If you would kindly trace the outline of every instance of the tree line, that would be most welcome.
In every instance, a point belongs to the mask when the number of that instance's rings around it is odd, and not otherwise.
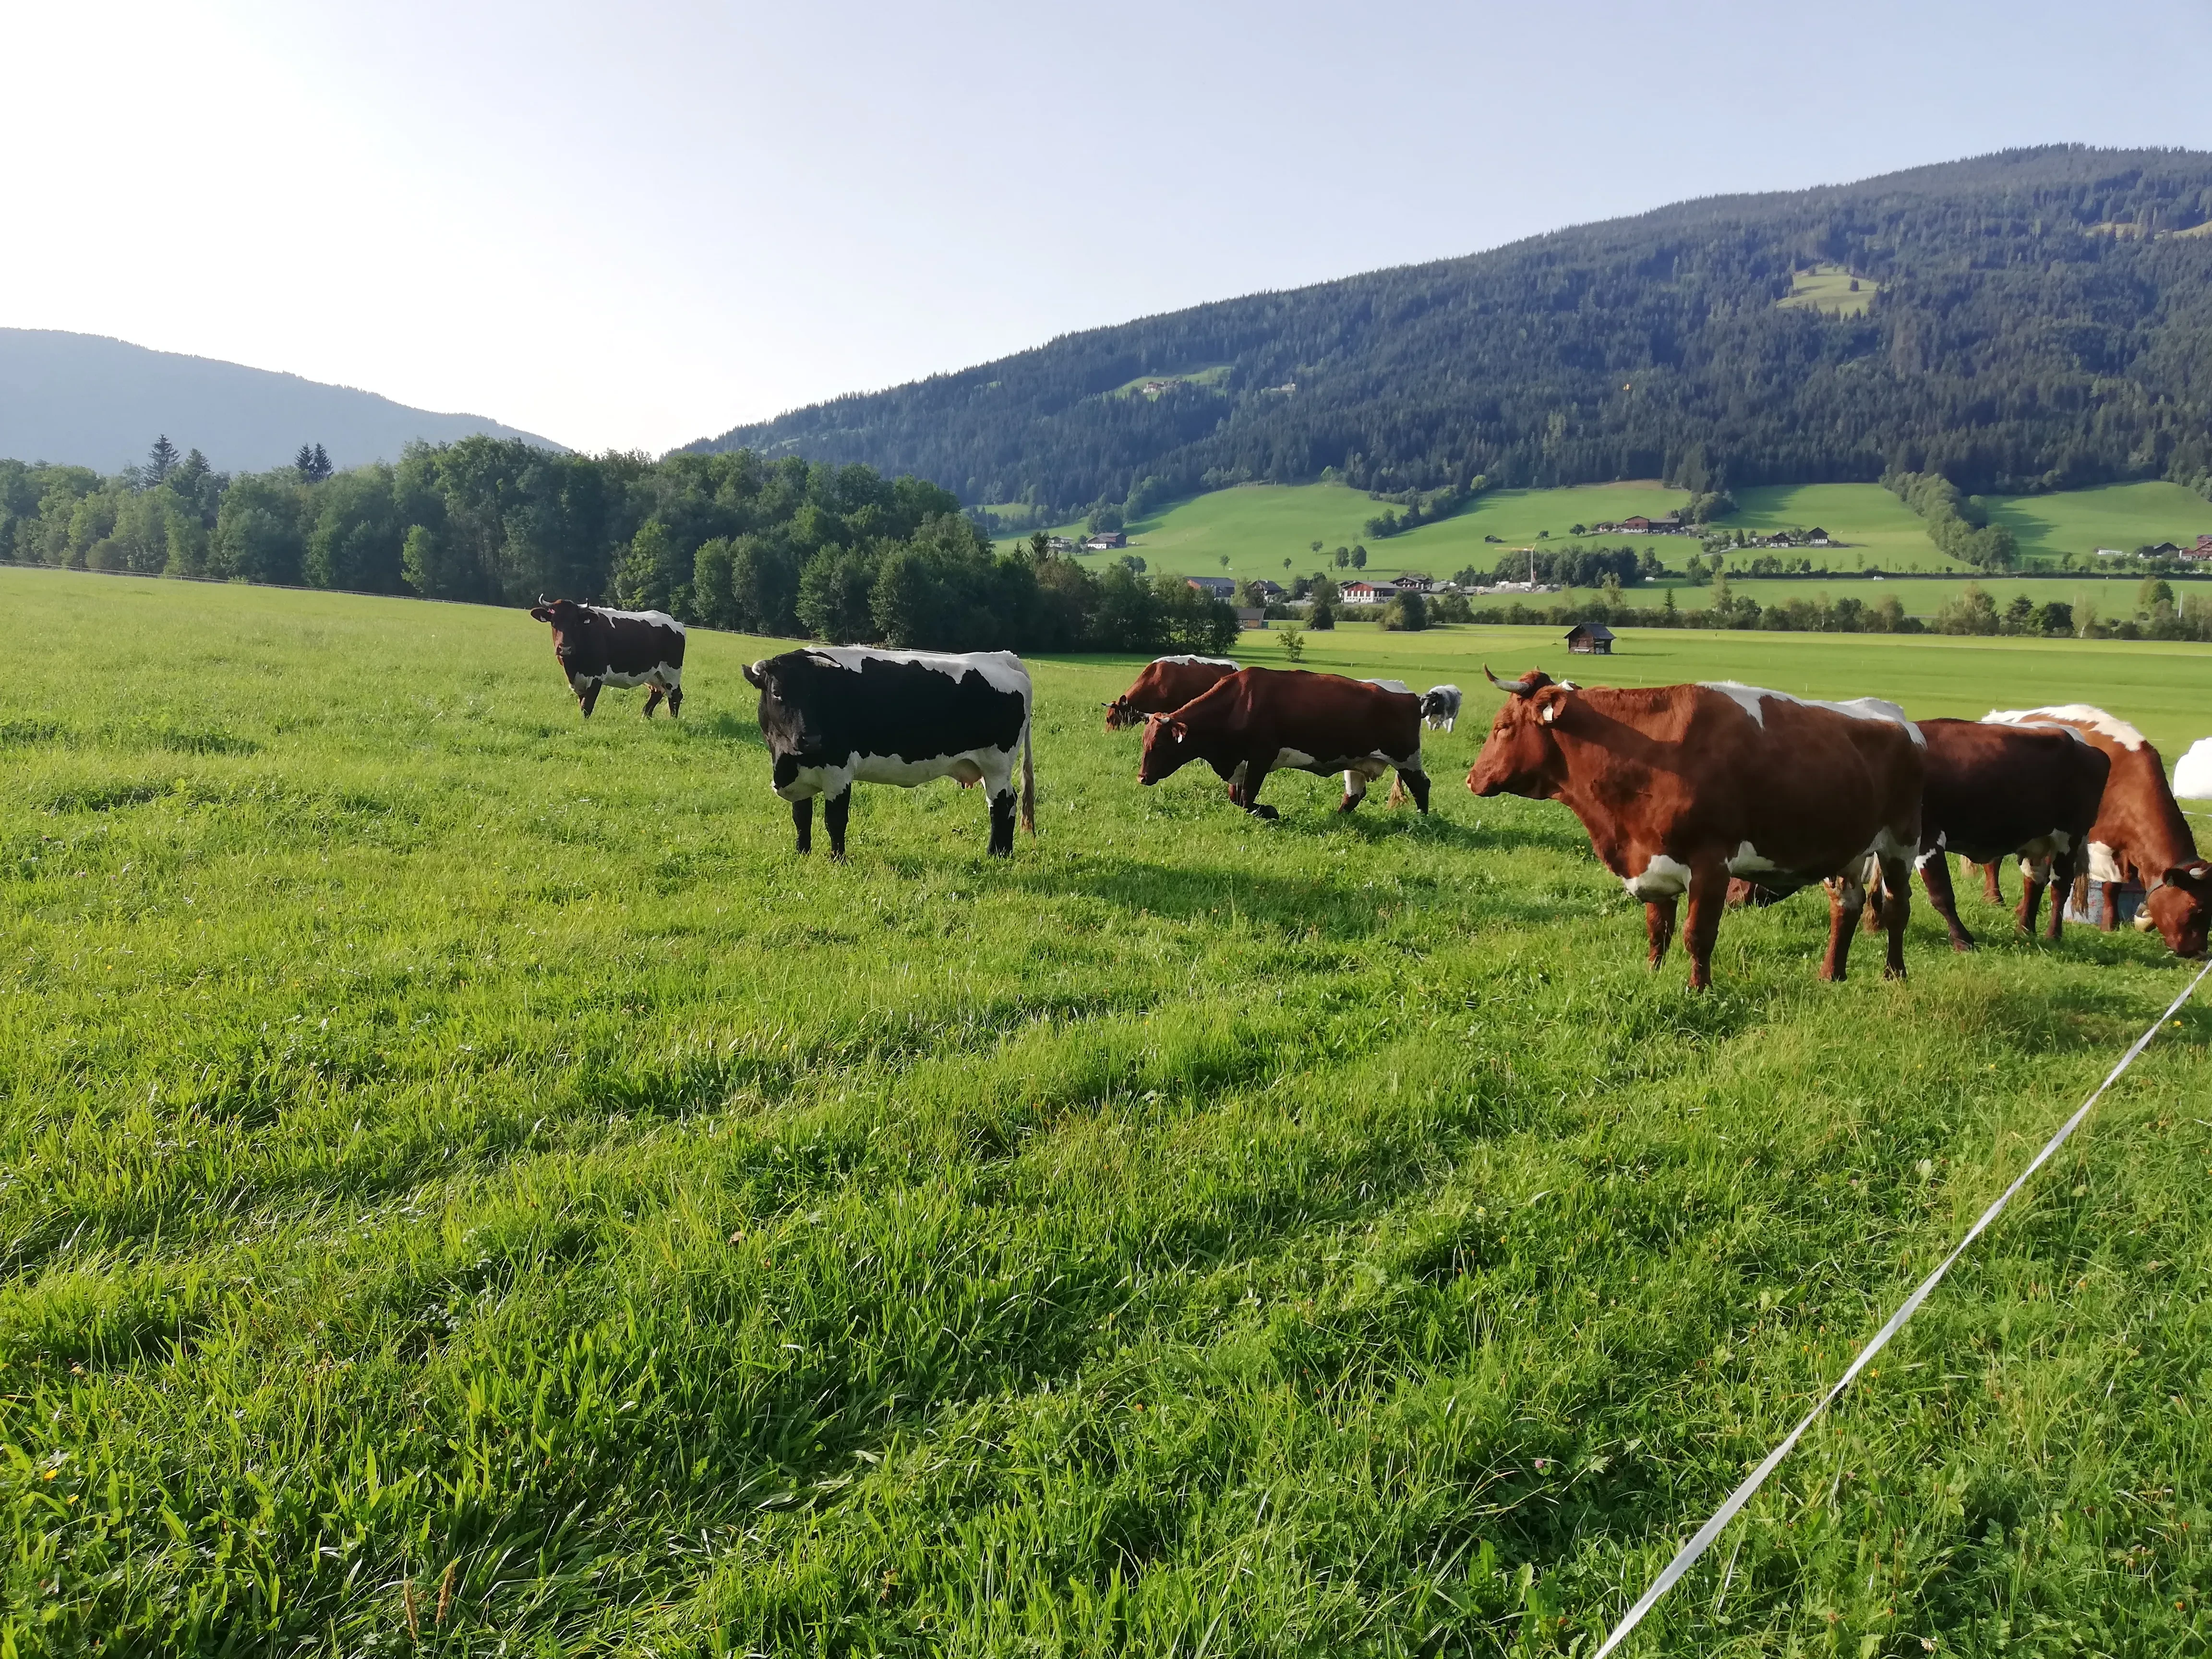
[[[1119,563],[1097,573],[1053,555],[1041,533],[1020,550],[1001,555],[948,490],[910,477],[887,479],[872,469],[742,453],[666,457],[568,455],[487,436],[409,447],[399,462],[335,471],[319,446],[305,445],[293,465],[263,472],[220,473],[196,449],[180,453],[164,434],[141,465],[105,477],[89,469],[0,459],[0,559],[19,563],[528,605],[542,594],[668,611],[684,622],[775,635],[918,648],[1218,652],[1236,634],[1234,611],[1172,578],[1149,579]]]

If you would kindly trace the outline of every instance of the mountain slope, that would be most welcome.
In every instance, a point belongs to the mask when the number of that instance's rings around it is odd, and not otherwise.
[[[419,410],[368,392],[214,360],[149,349],[107,337],[58,331],[0,328],[0,456],[88,466],[108,471],[141,457],[157,434],[165,433],[181,447],[198,447],[220,470],[261,470],[289,461],[302,442],[320,442],[340,468],[397,457],[413,438],[441,442],[481,433],[559,449],[548,441],[480,416]]]
[[[1967,489],[2017,491],[2150,476],[2202,482],[2212,456],[2212,155],[2057,146],[1941,164],[1838,187],[1688,201],[1634,217],[1562,230],[1484,253],[1221,302],[1074,335],[991,364],[802,410],[692,446],[703,451],[746,447],[925,475],[975,502],[1023,501],[1063,509],[1121,496],[1149,476],[1170,494],[1249,480],[1299,481],[1329,470],[1366,489],[1433,488],[1472,473],[1532,487],[1655,475],[1688,484],[1868,480],[1892,465],[1943,471]],[[1840,291],[1856,314],[1810,303]]]

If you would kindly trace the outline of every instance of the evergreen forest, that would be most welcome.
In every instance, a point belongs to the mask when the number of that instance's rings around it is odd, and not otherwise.
[[[1003,360],[883,392],[841,398],[697,443],[702,453],[742,448],[933,478],[974,507],[1024,507],[1048,516],[1144,505],[1238,483],[1336,478],[1380,493],[1463,488],[1477,476],[1509,489],[1656,477],[1701,492],[1751,484],[1939,477],[1966,494],[2012,494],[2159,477],[2205,489],[2212,463],[2212,155],[2178,150],[2116,151],[2058,146],[2017,150],[1803,191],[1690,200],[1638,216],[1561,230],[1480,254],[1229,301],[1068,336]]]

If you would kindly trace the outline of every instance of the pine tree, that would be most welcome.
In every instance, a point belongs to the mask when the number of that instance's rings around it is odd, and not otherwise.
[[[301,481],[307,483],[318,483],[331,477],[334,469],[323,445],[319,442],[311,445],[303,442],[295,457],[294,465]]]
[[[179,450],[164,434],[158,436],[149,450],[148,459],[141,475],[145,484],[150,488],[164,482],[179,464],[180,458]]]

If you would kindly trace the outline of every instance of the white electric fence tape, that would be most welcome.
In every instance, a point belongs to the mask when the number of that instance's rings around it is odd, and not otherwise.
[[[1662,1595],[1686,1574],[1813,1425],[1908,1321],[1960,1256],[1997,1218],[2021,1188],[2060,1148],[2106,1091],[2144,1050],[2166,1021],[2182,1008],[2212,968],[2209,961],[2164,1012],[2134,1042],[2101,1083],[2008,1188],[1986,1208],[1951,1253],[1923,1279],[1867,1344],[1826,1394],[1730,1495],[1626,1613],[1591,1659],[1605,1659],[1636,1627]]]

